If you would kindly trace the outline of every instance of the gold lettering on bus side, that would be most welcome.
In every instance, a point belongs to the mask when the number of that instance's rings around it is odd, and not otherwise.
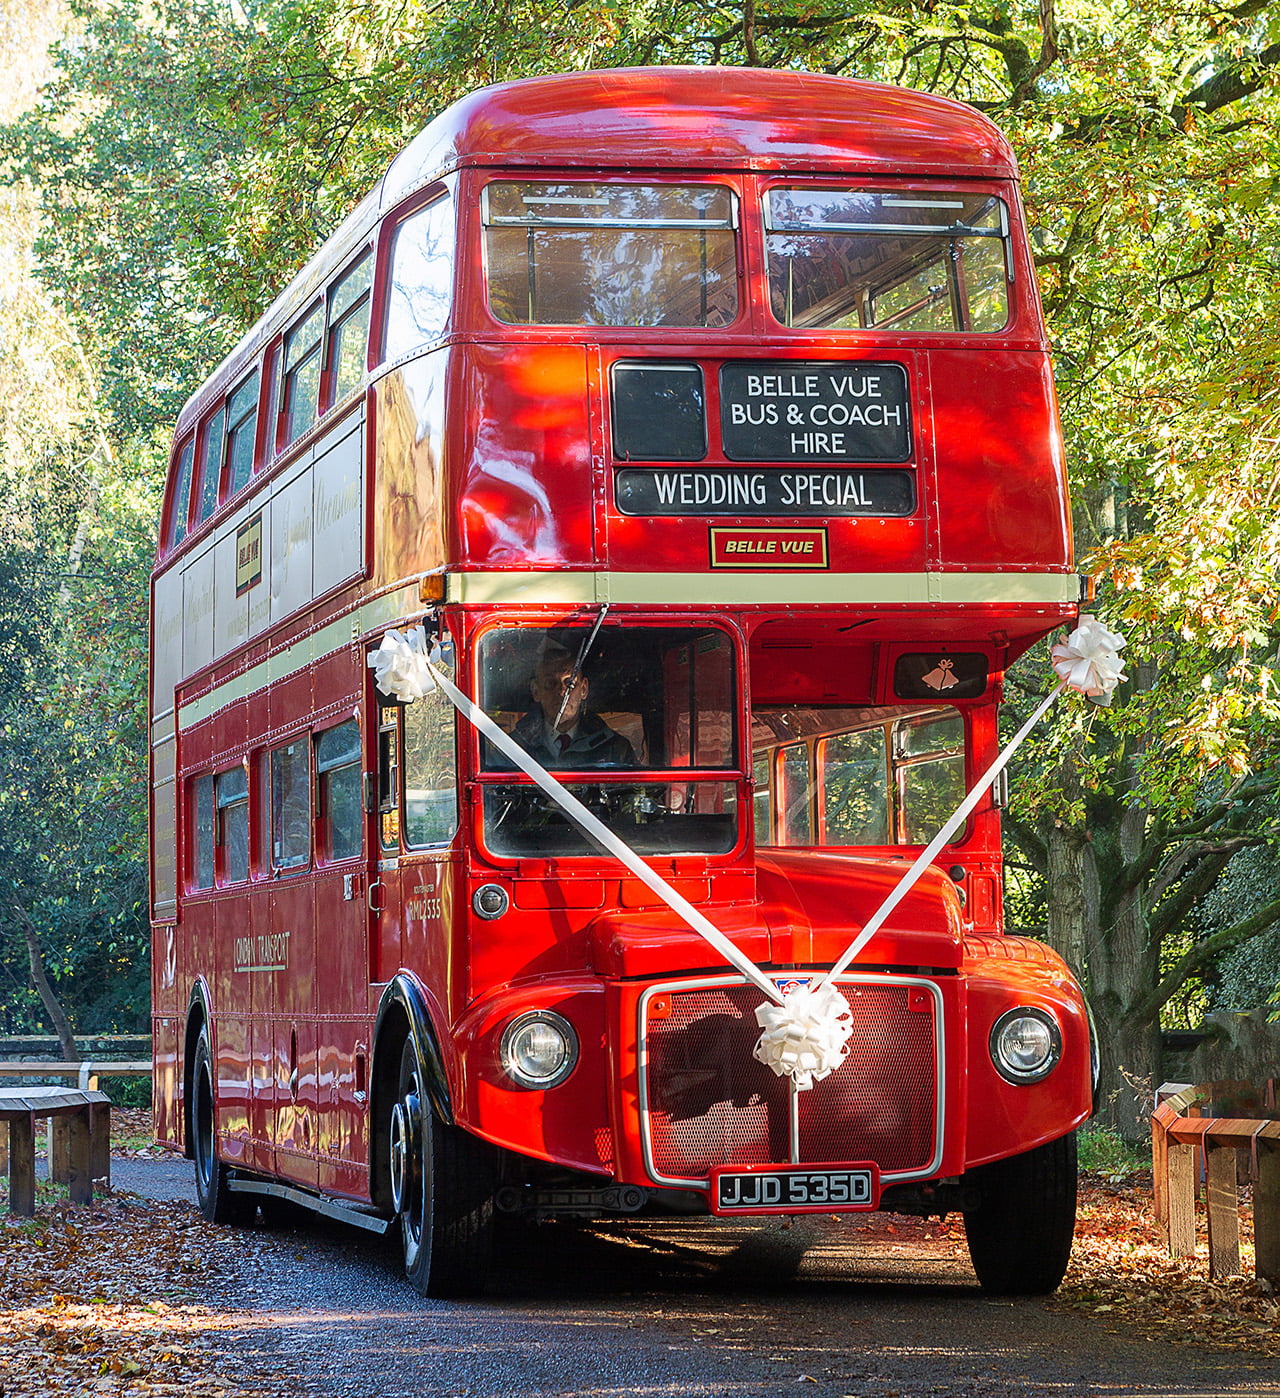
[[[287,970],[289,963],[289,951],[291,932],[287,931],[241,936],[235,939],[233,949],[233,968],[235,972],[255,972]]]
[[[443,915],[442,900],[434,884],[420,884],[405,902],[406,921],[415,922],[439,921]]]

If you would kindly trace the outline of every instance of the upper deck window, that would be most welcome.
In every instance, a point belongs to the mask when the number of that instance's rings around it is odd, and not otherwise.
[[[202,441],[200,455],[199,521],[203,522],[213,514],[218,504],[224,445],[226,416],[224,408],[220,408],[207,424]]]
[[[367,252],[350,272],[337,283],[330,294],[328,364],[332,378],[329,405],[339,402],[357,389],[363,381],[365,374],[372,280],[372,254]]]
[[[777,187],[768,191],[764,202],[771,309],[780,323],[798,329],[869,329],[913,333],[995,333],[1003,329],[1009,318],[1008,214],[1004,203],[991,195],[941,191],[894,192]]]
[[[180,450],[172,499],[172,510],[169,541],[170,547],[174,547],[183,541],[187,533],[194,454],[194,440],[188,439]]]
[[[254,460],[259,392],[259,373],[257,369],[233,391],[228,400],[227,457],[229,468],[228,496],[236,494],[250,480]]]
[[[499,181],[485,187],[484,202],[490,307],[497,318],[507,323],[655,327],[706,327],[727,325],[737,317],[736,200],[731,190],[713,185],[636,185]]]
[[[320,350],[324,316],[322,307],[317,306],[300,324],[285,337],[284,364],[284,410],[286,422],[284,444],[288,446],[316,422],[318,414],[321,360]]]

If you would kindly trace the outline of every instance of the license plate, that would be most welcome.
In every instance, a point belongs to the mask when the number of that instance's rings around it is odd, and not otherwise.
[[[878,1177],[874,1166],[847,1166],[843,1167],[763,1168],[740,1170],[721,1168],[713,1171],[711,1181],[711,1208],[715,1214],[870,1211],[876,1208],[878,1201]]]

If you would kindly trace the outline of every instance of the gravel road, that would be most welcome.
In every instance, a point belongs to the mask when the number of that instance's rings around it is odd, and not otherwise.
[[[289,1231],[245,1230],[234,1274],[211,1278],[216,1299],[251,1312],[252,1321],[226,1328],[224,1342],[260,1369],[280,1374],[287,1392],[328,1398],[658,1398],[1002,1398],[1006,1395],[1193,1398],[1280,1393],[1280,1364],[1239,1354],[1147,1341],[1037,1300],[984,1299],[955,1244],[931,1228],[904,1222],[891,1234],[877,1215],[853,1221],[687,1223],[652,1229],[603,1225],[535,1229],[507,1258],[487,1300],[462,1304],[422,1300],[404,1284],[394,1248],[384,1240],[315,1219]],[[113,1184],[156,1197],[191,1198],[189,1163],[113,1161]]]

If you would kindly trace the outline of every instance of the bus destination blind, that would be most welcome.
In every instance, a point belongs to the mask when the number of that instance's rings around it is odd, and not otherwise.
[[[906,517],[916,508],[913,474],[909,470],[832,468],[724,467],[699,465],[684,467],[623,467],[615,472],[615,497],[620,513],[635,516],[678,516],[687,515],[801,517]]]
[[[793,362],[737,362],[724,364],[720,371],[721,429],[724,456],[737,461],[904,462],[912,457],[907,374],[900,364],[876,362],[809,363]]]

